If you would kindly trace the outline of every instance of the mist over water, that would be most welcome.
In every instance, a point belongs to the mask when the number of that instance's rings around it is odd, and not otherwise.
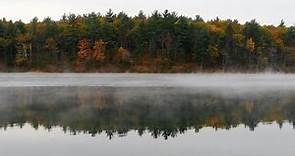
[[[14,73],[8,74],[4,74],[0,74],[0,87],[23,87],[46,86],[86,86],[129,87],[187,87],[220,88],[243,89],[272,89],[272,88],[284,90],[295,90],[295,74],[273,74],[269,73],[263,74],[68,74],[62,73],[62,74],[28,73]]]
[[[82,155],[93,156],[98,154],[111,156],[120,155],[181,155],[235,156],[258,155],[262,156],[277,155],[292,155],[295,151],[293,147],[295,120],[295,76],[291,74],[58,74],[20,73],[18,74],[0,74],[0,155],[22,155],[26,156],[53,155],[70,155],[75,156]]]
[[[111,139],[114,134],[124,134],[131,130],[137,130],[140,136],[145,130],[155,138],[162,137],[167,138],[176,136],[190,129],[194,129],[196,132],[205,127],[211,127],[217,129],[229,129],[234,128],[240,125],[244,125],[250,130],[254,130],[259,123],[277,122],[279,128],[285,123],[289,123],[295,126],[295,117],[293,111],[295,111],[294,98],[295,92],[291,91],[281,92],[268,91],[268,92],[240,94],[231,95],[227,94],[227,90],[213,92],[210,90],[195,88],[162,87],[9,87],[0,89],[0,127],[19,126],[29,123],[36,128],[40,126],[50,129],[55,126],[63,128],[65,132],[74,133],[81,132],[88,133],[94,136],[105,131]]]

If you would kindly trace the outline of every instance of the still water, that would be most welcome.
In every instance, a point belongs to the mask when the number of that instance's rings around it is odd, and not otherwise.
[[[294,143],[295,137],[295,79],[293,75],[268,74],[248,75],[239,74],[227,75],[216,75],[186,74],[168,75],[96,74],[0,74],[0,156],[14,156],[18,155],[27,156],[94,156],[98,155],[111,156],[123,155],[130,156],[142,155],[147,156],[153,155],[166,156],[192,155],[221,156],[247,156],[257,155],[262,156],[291,155],[295,153]]]

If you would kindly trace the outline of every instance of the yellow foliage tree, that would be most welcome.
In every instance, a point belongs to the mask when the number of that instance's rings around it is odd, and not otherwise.
[[[233,40],[236,46],[241,47],[243,47],[245,42],[243,41],[245,41],[245,37],[241,34],[234,34],[233,36]]]
[[[250,52],[254,52],[255,48],[255,43],[252,38],[249,38],[246,43],[246,47]]]
[[[16,49],[17,51],[15,61],[16,65],[20,66],[28,62],[31,55],[32,48],[32,44],[30,42],[32,38],[33,37],[29,34],[21,34],[16,37],[17,44]]]
[[[214,24],[210,24],[208,28],[209,28],[209,32],[216,33],[222,33],[223,31],[221,28]]]
[[[44,48],[49,52],[56,52],[57,50],[57,42],[52,38],[50,38],[46,40],[46,43]]]
[[[216,63],[219,56],[220,56],[218,50],[217,45],[209,45],[207,51],[210,58],[210,62],[215,63]]]
[[[282,49],[285,45],[284,46],[283,36],[286,32],[288,30],[284,27],[278,27],[270,26],[268,27],[267,27],[272,36],[272,41],[277,47]]]
[[[28,60],[25,56],[19,53],[17,53],[15,59],[16,66],[17,65],[19,66],[25,64]]]

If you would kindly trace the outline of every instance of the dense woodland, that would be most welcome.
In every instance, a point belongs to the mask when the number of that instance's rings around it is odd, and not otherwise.
[[[8,72],[19,71],[73,72],[186,72],[209,71],[235,71],[252,72],[269,70],[290,72],[295,71],[295,26],[286,27],[283,20],[279,26],[267,25],[261,25],[254,20],[242,24],[235,20],[224,20],[217,18],[206,22],[199,16],[192,18],[178,15],[174,12],[165,11],[161,12],[155,11],[149,17],[142,12],[132,18],[123,12],[116,14],[110,10],[104,15],[97,13],[93,13],[82,15],[69,14],[63,16],[58,22],[47,18],[41,21],[36,18],[32,19],[30,23],[19,21],[14,22],[4,19],[0,20],[0,70]]]

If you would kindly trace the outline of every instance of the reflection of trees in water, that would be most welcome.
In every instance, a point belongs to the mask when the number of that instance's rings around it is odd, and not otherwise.
[[[276,95],[270,93],[257,96],[233,96],[229,97],[190,89],[164,88],[105,88],[85,87],[81,88],[69,87],[46,87],[42,88],[8,88],[0,90],[0,121],[1,127],[5,128],[17,125],[21,127],[26,123],[30,123],[36,129],[41,125],[48,129],[57,126],[62,127],[65,132],[70,132],[74,134],[82,132],[94,135],[104,132],[111,138],[115,133],[123,137],[129,130],[136,130],[140,136],[146,132],[150,133],[154,138],[163,137],[166,139],[169,137],[174,137],[192,128],[197,132],[204,127],[212,127],[216,129],[228,129],[236,127],[241,124],[243,124],[253,130],[261,122],[277,122],[281,127],[284,121],[288,121],[294,124],[295,118],[295,110],[294,97],[292,93]]]

